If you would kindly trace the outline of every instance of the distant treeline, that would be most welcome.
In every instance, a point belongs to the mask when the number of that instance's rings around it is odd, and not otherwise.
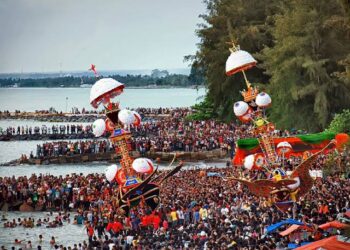
[[[11,87],[15,85],[19,87],[80,87],[81,84],[93,84],[98,79],[95,77],[77,77],[69,76],[67,77],[56,77],[52,78],[32,79],[33,78],[25,79],[16,79],[14,78],[0,79],[0,87]],[[108,76],[123,83],[127,86],[132,87],[138,87],[155,85],[158,86],[178,86],[185,87],[189,86],[196,85],[196,83],[190,81],[189,76],[183,75],[179,75],[175,74],[159,78],[154,78],[150,76],[133,75],[129,75],[123,76],[118,75]]]
[[[153,70],[152,75],[128,75],[124,76],[118,75],[114,75],[108,76],[124,84],[129,87],[161,86],[172,86],[187,87],[195,85],[200,85],[204,84],[203,79],[199,74],[201,73],[196,70],[191,70],[191,75],[174,74],[170,74],[166,71]],[[81,77],[65,76],[63,77],[52,77],[36,79],[32,78],[21,79],[17,78],[12,78],[0,79],[0,87],[10,87],[14,86],[21,87],[79,87],[83,84],[93,84],[99,79],[95,77],[86,77],[88,76]]]

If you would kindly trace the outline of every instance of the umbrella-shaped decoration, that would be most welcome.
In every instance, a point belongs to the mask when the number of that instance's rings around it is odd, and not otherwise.
[[[98,119],[95,121],[94,122],[92,126],[93,134],[97,137],[99,137],[103,135],[105,131],[106,127],[105,121],[102,119]]]
[[[154,168],[153,164],[151,160],[147,158],[138,158],[134,160],[132,164],[132,167],[136,172],[141,173],[146,173],[148,174],[153,172]]]
[[[255,66],[257,62],[251,55],[251,54],[245,51],[241,50],[231,50],[231,53],[226,62],[226,75],[229,76],[248,69]]]
[[[278,143],[277,146],[277,154],[282,155],[282,157],[288,157],[291,152],[292,152],[292,148],[291,144],[285,141]]]
[[[92,87],[90,91],[90,103],[94,108],[98,108],[102,101],[105,104],[110,104],[110,99],[122,93],[124,86],[123,84],[111,78],[104,78],[99,80],[92,86]]]

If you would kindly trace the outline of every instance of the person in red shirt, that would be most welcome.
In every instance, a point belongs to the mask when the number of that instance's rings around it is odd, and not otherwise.
[[[89,244],[93,243],[92,242],[92,239],[94,235],[94,228],[91,222],[88,226],[87,224],[87,232],[89,239]]]
[[[168,231],[167,230],[169,226],[168,222],[169,221],[165,220],[164,219],[163,224],[164,231]]]
[[[116,237],[118,236],[120,231],[123,230],[123,224],[116,220],[113,222],[110,221],[107,226],[106,231],[108,231],[110,233],[111,237],[115,236]]]
[[[156,231],[157,229],[158,231],[159,227],[161,221],[161,217],[160,219],[159,215],[154,215],[153,220],[153,226]]]

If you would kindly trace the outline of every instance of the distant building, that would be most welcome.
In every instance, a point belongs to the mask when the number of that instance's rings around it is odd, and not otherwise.
[[[152,69],[151,76],[153,78],[163,78],[169,75],[169,72],[167,70],[163,70],[155,69],[153,71]]]

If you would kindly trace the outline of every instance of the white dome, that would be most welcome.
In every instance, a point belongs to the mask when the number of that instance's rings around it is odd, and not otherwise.
[[[255,101],[258,106],[261,107],[266,107],[270,105],[272,101],[270,96],[266,93],[264,92],[262,92],[258,94]]]
[[[242,50],[236,50],[238,51],[231,52],[231,53],[226,62],[226,74],[229,76],[234,74],[240,71],[248,69],[256,65],[257,61],[247,52]]]
[[[118,95],[122,93],[124,86],[123,84],[111,78],[105,78],[98,80],[92,87],[90,91],[90,104],[95,108],[97,108],[102,100],[104,96],[111,95],[111,97],[113,97]]]
[[[286,141],[285,141],[278,143],[277,148],[292,148],[291,144]]]
[[[93,123],[92,128],[93,134],[97,137],[102,136],[104,134],[106,127],[106,125],[105,120],[101,119],[98,119]]]
[[[130,125],[134,123],[136,119],[134,115],[133,111],[126,109],[122,109],[124,110],[120,110],[118,114],[118,118],[120,121],[121,122],[126,125]]]
[[[234,103],[233,108],[234,114],[237,116],[242,116],[246,114],[248,112],[249,108],[248,104],[246,102],[242,101],[237,101],[239,102]]]
[[[244,159],[243,164],[246,169],[251,170],[253,168],[255,161],[255,156],[253,154],[246,156]]]
[[[153,172],[153,164],[151,160],[147,158],[138,158],[134,160],[132,164],[132,167],[136,172],[141,173],[148,173]]]
[[[108,167],[107,168],[105,171],[106,178],[109,182],[113,181],[118,170],[118,166],[115,164],[112,165]]]

